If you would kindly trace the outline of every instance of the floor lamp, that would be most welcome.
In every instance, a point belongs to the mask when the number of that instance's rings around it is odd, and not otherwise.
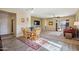
[[[77,22],[74,22],[74,24],[76,27],[79,26],[79,21],[75,21]],[[76,28],[76,39],[77,37],[78,32],[77,34],[77,32],[78,30]]]

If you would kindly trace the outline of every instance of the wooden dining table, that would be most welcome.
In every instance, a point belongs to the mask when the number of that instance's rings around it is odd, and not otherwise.
[[[32,30],[25,31],[27,30],[24,29],[22,30],[24,34],[23,34],[26,39],[35,40],[37,39],[37,35],[36,31],[32,29]]]
[[[37,39],[37,34],[35,32],[31,32],[31,37],[34,41],[35,40]]]
[[[37,36],[35,32],[34,31],[30,31],[28,32],[31,40],[36,40]]]

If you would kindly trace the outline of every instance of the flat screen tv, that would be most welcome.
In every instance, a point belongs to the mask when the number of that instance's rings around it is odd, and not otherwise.
[[[35,20],[34,23],[34,25],[40,25],[40,21]]]

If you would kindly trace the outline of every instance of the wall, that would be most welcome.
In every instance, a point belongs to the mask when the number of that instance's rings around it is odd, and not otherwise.
[[[78,10],[75,15],[75,19],[79,21],[79,10]]]
[[[23,35],[21,28],[22,29],[23,28],[30,27],[31,26],[30,19],[30,15],[23,11],[17,10],[16,17],[16,36],[18,37]],[[22,24],[21,19],[24,18],[24,22]]]
[[[74,27],[75,16],[71,16],[70,18],[69,16],[69,26]]]
[[[9,15],[4,13],[0,13],[0,35],[9,34],[11,33],[11,25],[10,27],[11,23],[10,25]]]
[[[75,16],[75,21],[79,21],[79,10],[78,10]],[[79,30],[79,25],[77,27]]]
[[[51,18],[47,19],[49,18],[39,18],[41,17],[32,16],[31,19],[31,26],[34,27],[34,20],[36,20],[40,21],[40,26],[43,31],[48,30],[55,30],[56,26],[55,22],[56,24],[56,20],[54,20]],[[51,22],[52,20],[53,24],[52,26],[48,25],[50,20]]]
[[[56,20],[52,18],[43,18],[42,21],[42,27],[43,31],[48,30],[55,30],[56,28]],[[49,21],[52,21],[53,23],[53,25],[49,25]]]

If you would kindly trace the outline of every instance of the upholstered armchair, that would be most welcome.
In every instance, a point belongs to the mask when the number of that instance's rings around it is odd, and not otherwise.
[[[76,31],[76,29],[69,27],[65,29],[64,30],[64,34],[65,38],[67,36],[75,37]],[[69,34],[68,35],[68,33],[69,33]],[[66,34],[67,34],[67,35],[66,36]]]

